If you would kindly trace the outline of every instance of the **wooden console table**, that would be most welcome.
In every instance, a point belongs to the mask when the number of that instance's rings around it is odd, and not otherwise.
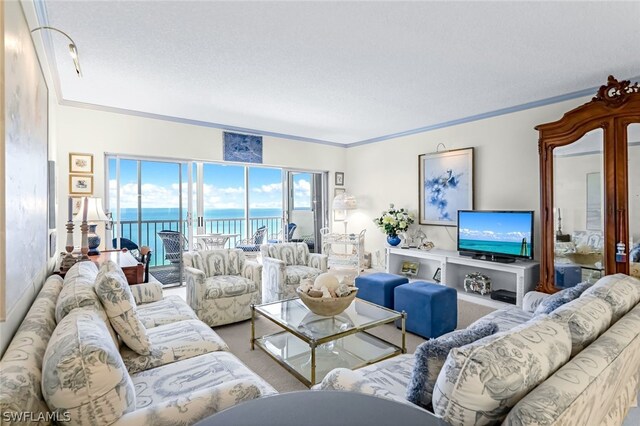
[[[111,260],[119,265],[122,269],[130,285],[142,283],[144,282],[144,266],[135,259],[132,254],[127,251],[113,250],[108,251],[104,250],[98,255],[89,256],[90,260],[98,265],[98,267],[102,266],[106,261]],[[64,278],[66,272],[57,271],[56,273]]]

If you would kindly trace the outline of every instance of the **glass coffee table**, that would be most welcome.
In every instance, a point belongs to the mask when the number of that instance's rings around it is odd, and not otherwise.
[[[311,312],[299,298],[295,298],[261,305],[252,305],[251,349],[254,350],[256,345],[282,365],[302,382],[309,387],[322,380],[327,373],[335,368],[356,369],[406,352],[405,325],[406,314],[397,312],[356,298],[352,304],[342,313],[331,317],[320,316]],[[401,347],[371,334],[365,330],[395,321],[401,321]],[[256,314],[261,315],[284,330],[256,338],[255,322]]]

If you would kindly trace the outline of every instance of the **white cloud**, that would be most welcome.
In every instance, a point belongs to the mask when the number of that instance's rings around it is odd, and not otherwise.
[[[253,191],[259,193],[264,193],[281,192],[282,188],[282,184],[280,183],[271,183],[273,184],[262,185],[259,187],[253,188]]]
[[[520,242],[524,237],[530,242],[531,237],[529,232],[512,231],[508,232],[497,232],[489,230],[476,230],[465,228],[460,228],[459,231],[460,236],[465,239],[488,240],[496,241],[515,242]]]

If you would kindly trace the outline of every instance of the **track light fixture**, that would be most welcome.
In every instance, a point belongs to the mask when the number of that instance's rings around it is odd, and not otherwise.
[[[78,77],[82,77],[82,74],[80,66],[77,46],[73,40],[69,35],[62,31],[54,27],[46,26],[41,26],[31,30],[31,33],[41,30],[50,30],[55,31],[63,35],[71,42],[68,46],[69,52],[74,64],[76,73],[77,73]]]

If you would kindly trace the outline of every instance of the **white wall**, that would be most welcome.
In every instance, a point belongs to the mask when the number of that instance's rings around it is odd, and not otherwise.
[[[347,149],[346,187],[358,200],[360,208],[350,215],[349,232],[356,232],[366,227],[365,249],[373,253],[386,247],[385,236],[371,221],[392,203],[418,214],[418,156],[425,153],[436,152],[438,143],[443,143],[448,150],[474,147],[474,189],[475,209],[535,210],[535,257],[539,258],[540,253],[538,132],[533,129],[535,125],[560,119],[565,112],[590,100],[588,97],[573,100],[463,124]],[[421,226],[423,230],[438,248],[456,250],[457,228],[440,226]]]
[[[105,198],[105,170],[104,153],[110,153],[209,161],[222,161],[222,130],[211,128],[97,110],[60,105],[57,126],[57,133],[59,141],[57,159],[60,166],[58,178],[58,204],[63,207],[58,218],[58,237],[59,247],[64,247],[65,239],[66,202],[68,195],[68,152],[92,153],[94,157],[94,196]],[[345,170],[345,148],[272,137],[263,137],[263,165],[286,167],[332,172]],[[75,242],[76,246],[80,244],[78,233]],[[333,193],[332,181],[329,193]]]
[[[46,268],[40,271],[36,271],[34,280],[29,280],[27,276],[23,282],[3,283],[7,285],[21,285],[25,290],[18,299],[10,306],[6,306],[6,318],[0,322],[0,357],[4,353],[13,336],[43,285],[45,278],[55,267],[56,257],[48,258]],[[43,47],[40,37],[36,36],[34,40],[35,45],[49,90],[48,111],[49,128],[48,139],[48,159],[55,160],[56,152],[56,145],[55,124],[57,117],[57,100],[53,85],[53,81],[46,58],[43,54]],[[29,2],[21,2],[27,22],[26,27],[31,28],[37,26],[33,4]],[[6,243],[7,250],[6,257],[8,262],[21,262],[16,252],[10,252],[12,246],[18,246],[7,238]],[[7,14],[3,19],[11,19],[14,23],[22,21],[21,13],[15,14],[16,8],[11,8],[11,15]],[[0,168],[2,187],[4,191],[5,169],[4,162]],[[29,167],[47,170],[47,165],[45,161],[43,164],[29,164]],[[39,206],[48,204],[46,199],[34,200]],[[0,238],[5,238],[6,229],[1,229]],[[36,237],[44,239],[48,243],[48,234]],[[5,161],[9,162],[16,159],[11,157],[6,157]],[[12,207],[8,204],[5,206],[3,202],[2,209]],[[46,215],[39,220],[47,222]],[[7,223],[6,227],[16,224]],[[6,96],[5,102],[10,97]],[[29,173],[28,168],[24,172]],[[16,175],[9,178],[16,178]]]

